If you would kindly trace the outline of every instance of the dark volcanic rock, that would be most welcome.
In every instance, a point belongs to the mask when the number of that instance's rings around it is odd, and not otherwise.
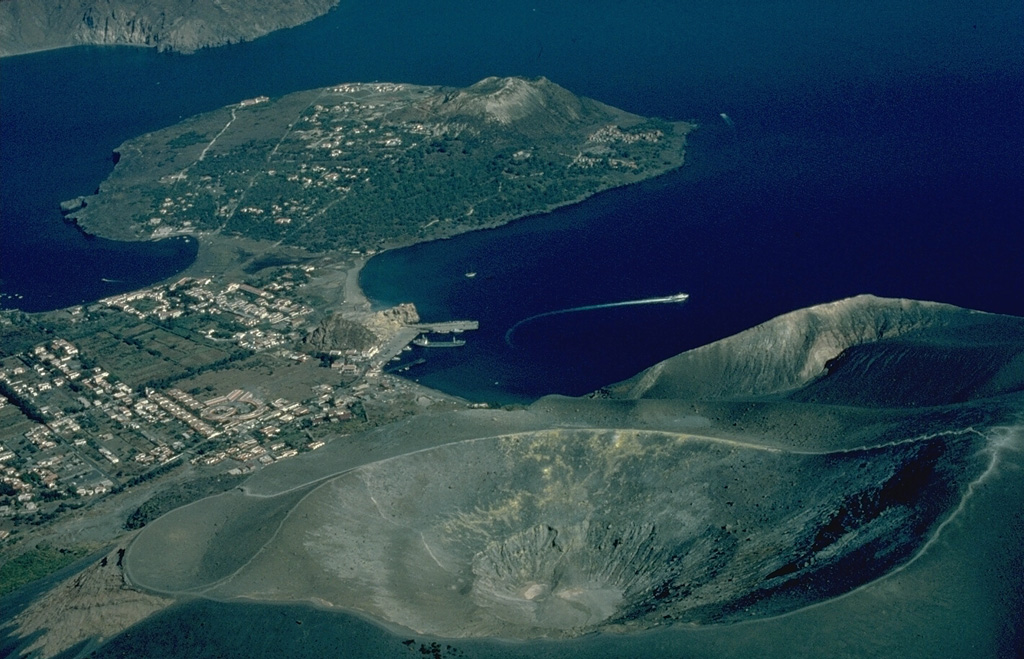
[[[359,323],[343,318],[341,314],[335,314],[325,319],[303,339],[302,346],[304,350],[314,353],[328,353],[332,351],[353,349],[363,351],[374,345],[377,340],[375,334]]]

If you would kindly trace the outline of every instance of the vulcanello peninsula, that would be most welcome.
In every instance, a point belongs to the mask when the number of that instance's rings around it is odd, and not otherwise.
[[[318,253],[336,250],[368,252],[499,224],[581,200],[601,190],[644,180],[683,165],[685,140],[694,125],[641,117],[571,93],[546,79],[491,78],[463,89],[390,83],[349,83],[291,94],[277,99],[258,97],[188,119],[176,125],[127,141],[116,150],[116,167],[95,196],[67,202],[64,209],[86,232],[123,240],[153,239],[186,233],[203,236],[207,244],[218,236],[243,237]]]

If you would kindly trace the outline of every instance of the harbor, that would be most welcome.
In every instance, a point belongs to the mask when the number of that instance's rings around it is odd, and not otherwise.
[[[425,363],[425,359],[419,358],[410,363],[399,366],[391,363],[400,361],[402,353],[410,349],[411,344],[423,348],[454,348],[466,345],[466,340],[454,336],[465,332],[479,329],[479,322],[475,320],[456,320],[432,323],[416,323],[403,326],[380,349],[376,356],[375,367],[381,371],[390,372],[405,370],[411,366]],[[431,335],[454,335],[449,338],[431,338]]]

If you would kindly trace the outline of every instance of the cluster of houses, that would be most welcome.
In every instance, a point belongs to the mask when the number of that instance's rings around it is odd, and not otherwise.
[[[211,278],[197,278],[185,277],[168,286],[158,286],[106,298],[100,303],[141,319],[154,318],[161,320],[173,319],[188,314],[226,315],[246,327],[267,326],[278,329],[293,328],[303,325],[306,316],[312,312],[312,308],[292,301],[286,297],[242,283],[233,282],[220,289],[214,285]],[[237,342],[253,342],[258,338],[268,338],[272,333],[241,332],[234,337]],[[271,347],[280,343],[282,340],[263,347]]]
[[[310,439],[298,444],[277,438],[291,425],[309,417],[318,422],[351,420],[350,397],[339,397],[331,385],[317,385],[306,404],[281,398],[265,402],[249,391],[239,389],[203,401],[178,388],[133,390],[101,367],[82,368],[78,346],[59,337],[19,355],[0,360],[0,379],[11,399],[0,395],[0,412],[7,413],[8,429],[0,438],[0,519],[22,517],[54,510],[62,499],[100,496],[151,470],[179,460],[201,442],[216,442],[216,447],[193,456],[192,462],[212,465],[229,459],[239,464],[234,469],[245,471],[321,447],[323,442]],[[20,412],[33,409],[33,419]],[[0,531],[10,528],[0,523]]]

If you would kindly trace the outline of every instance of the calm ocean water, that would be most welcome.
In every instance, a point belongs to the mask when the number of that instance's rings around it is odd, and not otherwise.
[[[196,246],[185,241],[130,246],[85,237],[61,222],[57,203],[93,191],[111,169],[110,153],[126,138],[259,93],[273,95],[350,80],[388,80],[464,86],[488,75],[543,75],[573,91],[639,113],[699,122],[687,168],[660,179],[609,193],[543,218],[386,254],[369,262],[362,283],[379,304],[413,300],[426,318],[475,318],[482,324],[463,349],[433,352],[409,377],[474,398],[498,401],[529,400],[546,392],[583,393],[634,373],[660,358],[732,333],[791,309],[862,292],[936,300],[996,312],[1024,314],[1024,157],[1024,7],[1018,0],[813,2],[806,0],[589,1],[552,3],[401,0],[386,3],[352,0],[321,20],[250,43],[183,56],[123,48],[79,48],[0,60],[0,305],[42,311],[155,282],[189,265]],[[152,656],[250,656],[301,655],[311,627],[298,624],[311,613],[276,607],[247,608],[239,627],[268,629],[267,634],[224,635],[215,619],[232,622],[236,608],[194,604],[169,613],[112,646],[109,655],[134,654],[132,637]],[[680,293],[692,295],[685,306],[628,307],[547,317],[521,326],[511,347],[503,339],[508,328],[531,315],[564,308]],[[353,656],[418,654],[376,627],[346,622]],[[547,647],[476,645],[474,655],[565,653],[564,643]],[[584,640],[572,646],[583,654],[600,651],[601,644]],[[734,129],[718,117],[728,112]]]

